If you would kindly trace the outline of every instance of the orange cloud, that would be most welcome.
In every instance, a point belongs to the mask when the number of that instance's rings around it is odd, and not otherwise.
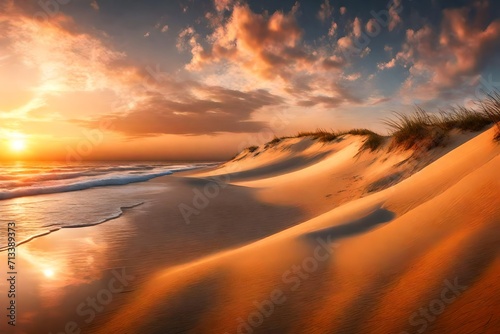
[[[380,63],[376,66],[381,70],[388,69],[395,67],[396,63],[396,58],[392,59],[386,63]]]
[[[233,10],[230,18],[223,24],[217,27],[209,37],[211,48],[206,51],[198,41],[199,38],[193,30],[181,32],[179,38],[191,47],[192,59],[188,66],[189,70],[197,70],[208,64],[220,61],[224,59],[236,61],[251,71],[259,73],[264,77],[287,76],[291,67],[305,65],[311,60],[312,55],[306,53],[299,44],[302,36],[302,32],[295,19],[293,10],[287,14],[276,12],[268,17],[253,13],[247,5],[236,5]]]
[[[213,31],[206,36],[201,36],[193,27],[188,27],[179,34],[178,48],[191,52],[191,60],[186,69],[196,74],[208,69],[223,66],[227,72],[227,68],[237,68],[239,74],[244,71],[242,81],[255,76],[260,85],[270,87],[277,85],[282,86],[281,93],[291,94],[294,99],[306,100],[313,96],[323,96],[337,99],[338,92],[333,90],[350,81],[342,73],[349,63],[346,59],[344,49],[353,48],[353,39],[362,35],[362,22],[358,17],[351,23],[351,31],[348,36],[340,38],[335,44],[324,43],[313,47],[303,40],[303,32],[297,21],[298,3],[288,12],[277,11],[273,13],[254,13],[247,4],[237,3],[231,9],[230,14],[225,17],[212,13],[207,14],[206,17]],[[364,48],[355,56],[362,58],[370,52],[370,48]],[[321,8],[324,11],[330,12],[329,2],[325,2]],[[337,24],[333,23],[330,29],[331,38],[335,33]],[[336,103],[317,103],[326,106],[339,105]],[[340,104],[351,99],[340,98]],[[337,82],[339,86],[331,86],[331,82]],[[311,85],[304,84],[305,77]],[[316,91],[311,96],[311,90]],[[360,101],[356,97],[353,101]]]
[[[215,8],[218,12],[221,12],[225,10],[229,10],[231,7],[234,1],[235,0],[214,0],[214,4]]]
[[[104,120],[113,125],[114,130],[122,133],[130,137],[136,137],[153,136],[161,134],[183,134],[192,135],[213,134],[225,132],[240,133],[257,132],[265,127],[267,123],[251,120],[252,113],[262,108],[283,103],[282,99],[263,90],[259,90],[244,92],[232,90],[221,87],[207,86],[194,83],[185,82],[177,86],[178,94],[177,99],[173,99],[159,93],[150,93],[148,97],[135,106],[131,111],[102,117],[92,121],[75,121],[89,127],[94,128]]]

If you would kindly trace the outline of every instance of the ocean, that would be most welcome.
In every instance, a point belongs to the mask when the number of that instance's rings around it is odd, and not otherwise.
[[[214,163],[196,163],[136,162],[81,162],[77,163],[37,162],[0,163],[0,222],[5,230],[0,233],[0,251],[5,250],[7,245],[7,223],[16,222],[16,241],[18,245],[28,241],[33,238],[65,228],[88,226],[99,224],[118,217],[123,213],[123,209],[134,207],[143,204],[146,196],[157,192],[168,191],[166,184],[143,182],[158,177],[172,174],[176,172],[214,165]],[[134,182],[134,186],[126,186]]]

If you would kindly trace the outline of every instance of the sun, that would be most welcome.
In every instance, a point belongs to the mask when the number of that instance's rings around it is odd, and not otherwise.
[[[54,271],[51,269],[45,269],[43,272],[46,277],[49,278],[53,277],[54,275]]]
[[[17,152],[21,152],[25,150],[26,148],[26,142],[23,138],[19,137],[15,138],[12,138],[10,141],[10,147],[12,151]]]
[[[12,150],[18,152],[22,151],[26,148],[26,144],[24,140],[22,139],[13,139],[10,144]]]

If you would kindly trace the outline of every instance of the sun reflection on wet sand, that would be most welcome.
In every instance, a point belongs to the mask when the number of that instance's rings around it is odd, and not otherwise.
[[[60,230],[57,232],[31,241],[18,247],[17,252],[18,267],[20,272],[18,285],[22,294],[17,295],[18,303],[23,307],[19,309],[18,322],[23,324],[23,329],[27,332],[36,328],[36,332],[48,332],[56,330],[63,324],[72,319],[82,320],[76,311],[79,304],[97,293],[107,281],[110,269],[114,264],[108,254],[113,254],[116,241],[133,236],[136,228],[128,222],[127,217],[121,217],[116,220],[98,226]],[[1,262],[6,256],[6,252],[0,252]],[[40,323],[47,327],[41,328]]]

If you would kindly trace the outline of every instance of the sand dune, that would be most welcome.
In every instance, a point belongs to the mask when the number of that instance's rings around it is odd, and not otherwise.
[[[363,137],[347,136],[339,142],[324,144],[306,138],[285,140],[275,146],[253,152],[244,152],[219,168],[183,176],[184,181],[215,178],[245,189],[255,190],[259,200],[268,204],[298,207],[304,213],[305,221],[250,243],[243,236],[240,244],[173,266],[161,269],[129,296],[117,312],[94,328],[95,332],[158,333],[497,333],[500,326],[500,288],[497,283],[500,276],[500,196],[500,146],[493,141],[494,129],[478,134],[453,134],[446,146],[427,151],[390,151],[387,144],[377,152],[360,151]],[[272,225],[275,221],[261,217],[253,222],[255,227]],[[228,208],[235,224],[239,223],[239,209],[237,205]]]

